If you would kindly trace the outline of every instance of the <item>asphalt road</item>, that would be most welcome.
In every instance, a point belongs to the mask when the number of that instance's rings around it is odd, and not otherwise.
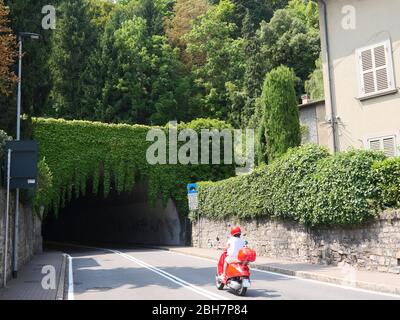
[[[255,299],[312,300],[338,299],[343,300],[396,299],[400,298],[395,296],[308,280],[262,271],[252,270],[252,286],[245,297],[239,297],[233,294],[229,289],[217,290],[214,283],[216,267],[216,262],[206,259],[162,250],[144,249],[107,249],[69,246],[62,249],[72,257],[72,267],[73,283],[69,288],[69,299],[82,300],[113,300],[117,299],[126,300],[214,300]]]

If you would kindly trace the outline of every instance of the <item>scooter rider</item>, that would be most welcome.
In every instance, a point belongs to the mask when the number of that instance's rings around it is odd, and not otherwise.
[[[227,248],[227,255],[225,259],[224,268],[223,273],[221,277],[223,279],[225,279],[226,275],[226,271],[228,264],[232,263],[237,261],[238,254],[240,250],[241,249],[246,246],[246,242],[245,240],[241,238],[241,228],[238,226],[236,226],[232,228],[230,233],[231,235],[227,243],[226,250]]]

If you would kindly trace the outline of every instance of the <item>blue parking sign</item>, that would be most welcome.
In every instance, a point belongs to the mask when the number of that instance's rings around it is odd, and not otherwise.
[[[192,183],[187,185],[188,194],[196,194],[198,193],[197,184],[198,183]]]

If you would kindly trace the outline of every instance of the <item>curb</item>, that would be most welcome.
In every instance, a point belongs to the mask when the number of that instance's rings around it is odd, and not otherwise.
[[[67,270],[67,266],[68,268],[67,261],[67,256],[68,255],[64,254],[62,256],[62,262],[59,280],[57,290],[56,296],[55,300],[65,300],[65,285],[67,277],[66,278]]]
[[[272,266],[263,264],[250,264],[253,268],[265,271],[267,271],[309,280],[313,280],[338,285],[346,286],[361,289],[384,293],[399,295],[400,297],[400,287],[395,287],[384,285],[378,283],[374,283],[361,281],[351,281],[340,278],[319,274],[310,272],[298,271],[291,270]],[[216,258],[206,254],[202,254],[183,252],[178,249],[154,246],[152,248],[168,251],[186,254],[203,258],[213,259]]]

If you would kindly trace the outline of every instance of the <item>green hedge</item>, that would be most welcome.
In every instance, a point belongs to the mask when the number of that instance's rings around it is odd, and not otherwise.
[[[0,185],[1,185],[6,182],[3,181],[4,174],[3,169],[2,171],[4,165],[5,153],[4,147],[6,142],[7,141],[12,139],[12,137],[8,136],[6,132],[0,129]]]
[[[147,132],[154,127],[140,125],[108,124],[97,122],[36,118],[33,122],[33,137],[39,142],[40,164],[39,191],[35,200],[35,208],[43,206],[58,211],[59,207],[63,207],[73,196],[78,197],[91,190],[95,193],[99,193],[99,184],[102,180],[105,198],[109,193],[111,188],[115,188],[118,192],[131,191],[138,180],[146,179],[149,184],[149,199],[154,202],[160,196],[165,202],[169,198],[175,199],[181,214],[187,213],[186,185],[190,182],[202,180],[217,180],[226,178],[234,175],[234,165],[149,165],[146,160],[146,150],[154,142],[146,141]],[[190,123],[183,123],[178,125],[178,130],[185,128],[201,129],[208,128],[222,129],[230,128],[226,123],[217,120],[199,119]],[[167,131],[165,127],[161,128]]]
[[[271,164],[258,169],[249,175],[231,178],[223,181],[213,182],[201,182],[199,189],[199,208],[200,214],[214,219],[220,219],[225,217],[252,218],[267,216],[294,220],[310,226],[323,225],[345,225],[358,224],[368,220],[375,216],[382,201],[380,189],[385,190],[389,204],[394,194],[398,197],[398,183],[400,175],[392,167],[398,168],[398,160],[385,160],[384,154],[360,150],[355,150],[334,155],[330,155],[326,149],[313,145],[306,145],[290,150]],[[378,186],[376,169],[383,176],[394,176],[391,188],[381,188],[386,184],[383,179]],[[382,165],[372,170],[373,164],[379,160],[386,164],[384,171]]]
[[[389,158],[382,161],[379,161],[374,164],[373,168],[378,189],[380,203],[382,207],[400,207],[400,158]]]

